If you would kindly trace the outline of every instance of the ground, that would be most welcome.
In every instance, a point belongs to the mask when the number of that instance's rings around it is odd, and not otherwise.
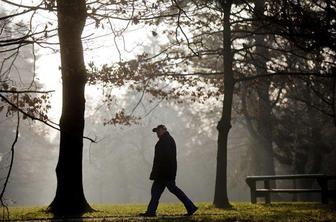
[[[253,204],[240,202],[232,203],[232,208],[226,210],[214,208],[211,203],[197,203],[199,210],[191,217],[184,217],[183,215],[185,212],[183,205],[179,204],[160,204],[158,209],[156,218],[148,218],[138,217],[137,214],[145,211],[146,205],[142,204],[106,205],[91,205],[97,210],[96,212],[84,214],[82,218],[69,218],[65,219],[52,217],[54,216],[45,212],[46,207],[9,207],[9,216],[1,210],[0,215],[0,220],[13,221],[101,221],[188,221],[228,221],[245,222],[249,221],[268,222],[283,222],[287,221],[300,222],[308,222],[316,221],[331,222],[336,221],[336,204],[323,205],[318,203],[275,203],[267,205],[265,204]]]

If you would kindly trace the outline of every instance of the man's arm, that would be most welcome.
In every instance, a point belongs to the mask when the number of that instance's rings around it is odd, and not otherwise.
[[[159,167],[159,150],[156,148],[155,147],[154,157],[152,169],[150,176],[150,180],[153,180],[157,178],[158,177]]]

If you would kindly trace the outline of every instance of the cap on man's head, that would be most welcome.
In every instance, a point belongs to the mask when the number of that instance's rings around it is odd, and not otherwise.
[[[159,125],[155,128],[152,129],[152,132],[156,132],[159,130],[157,129],[162,129],[167,130],[166,126],[161,124],[162,125]]]

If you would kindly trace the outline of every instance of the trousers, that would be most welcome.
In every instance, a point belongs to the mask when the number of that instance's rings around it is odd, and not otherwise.
[[[175,195],[184,205],[187,211],[190,212],[194,209],[197,207],[193,204],[193,203],[180,188],[177,187],[174,180],[167,181],[155,180],[154,181],[151,188],[151,199],[148,205],[147,209],[147,213],[151,214],[155,214],[158,206],[161,195],[166,187],[167,187],[169,191]]]

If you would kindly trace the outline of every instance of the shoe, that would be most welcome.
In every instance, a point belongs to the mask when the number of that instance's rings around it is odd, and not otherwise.
[[[153,213],[144,212],[146,213],[140,213],[139,216],[144,217],[156,217],[156,214],[151,214]]]
[[[198,207],[194,207],[191,211],[187,211],[189,212],[183,215],[185,216],[192,216],[198,209]]]

